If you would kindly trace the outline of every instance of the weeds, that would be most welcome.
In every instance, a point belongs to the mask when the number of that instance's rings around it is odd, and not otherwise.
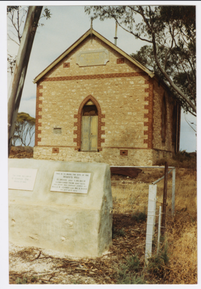
[[[131,219],[139,223],[140,221],[144,222],[142,221],[146,221],[147,215],[145,212],[145,208],[144,207],[144,212],[140,212],[138,211],[134,214],[132,215]]]
[[[125,259],[125,263],[120,265],[120,269],[117,272],[117,280],[118,284],[142,284],[149,283],[145,278],[145,277],[148,273],[149,277],[151,273],[152,277],[153,275],[158,278],[163,278],[166,272],[167,266],[169,259],[167,243],[166,243],[161,250],[160,250],[158,255],[153,255],[149,260],[148,264],[145,266],[140,266],[140,261],[137,255],[132,255],[128,257]]]
[[[148,264],[146,268],[146,270],[150,273],[155,275],[160,278],[164,276],[164,273],[167,265],[169,261],[169,259],[167,243],[163,246],[163,247],[159,252],[158,254],[154,255],[150,258],[148,260]]]
[[[112,232],[112,237],[113,239],[118,236],[120,236],[125,237],[125,233],[123,229],[117,230],[116,231],[115,227],[113,227]]]
[[[120,284],[145,284],[146,282],[144,278],[144,276],[139,276],[136,274],[132,275],[131,273],[127,274],[124,273],[126,272],[119,272],[119,278],[117,283]]]
[[[36,276],[32,276],[31,278],[31,282],[35,282],[37,279],[37,277]]]
[[[113,197],[113,204],[116,204],[117,202],[117,198],[115,197]]]
[[[133,255],[135,256],[131,256],[126,259],[127,263],[126,269],[127,268],[130,270],[137,270],[139,269],[139,265],[140,263],[139,259],[137,255]]]
[[[118,270],[117,275],[118,273],[117,279],[117,283],[120,284],[145,284],[146,282],[143,275],[140,275],[136,272],[139,272],[140,268],[140,263],[139,259],[137,255],[133,255],[126,258],[126,263],[120,266],[120,270]]]
[[[16,284],[26,284],[27,282],[27,278],[23,277],[22,279],[18,277],[16,280]]]
[[[128,204],[130,205],[134,205],[134,204],[136,200],[136,198],[134,197],[130,197],[129,201],[128,199]]]

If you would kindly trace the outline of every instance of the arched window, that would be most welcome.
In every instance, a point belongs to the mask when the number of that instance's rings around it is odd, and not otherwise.
[[[162,104],[162,112],[161,127],[161,132],[162,142],[165,143],[166,138],[166,134],[167,118],[167,113],[166,100],[165,95],[164,93]]]
[[[98,110],[96,106],[91,99],[83,106],[82,112],[81,125],[81,151],[97,151],[98,145]]]

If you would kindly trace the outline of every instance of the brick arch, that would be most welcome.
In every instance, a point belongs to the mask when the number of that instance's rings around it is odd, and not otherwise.
[[[82,101],[78,110],[78,114],[82,114],[82,111],[85,104],[90,100],[96,105],[98,112],[98,116],[101,115],[101,108],[97,100],[91,95],[88,96]]]
[[[98,142],[97,147],[98,151],[100,151],[102,150],[101,145],[101,143],[105,142],[105,139],[103,139],[102,140],[101,135],[105,134],[105,131],[101,129],[104,125],[105,127],[105,122],[102,122],[102,118],[105,118],[105,115],[101,113],[101,109],[100,105],[96,99],[91,95],[90,95],[86,97],[81,103],[78,110],[78,114],[74,115],[74,118],[78,119],[76,120],[78,121],[74,123],[74,126],[77,126],[77,130],[74,131],[74,134],[78,135],[76,139],[75,137],[73,141],[76,143],[76,147],[75,149],[79,151],[81,150],[81,136],[82,118],[82,111],[85,104],[90,100],[96,105],[98,112]]]

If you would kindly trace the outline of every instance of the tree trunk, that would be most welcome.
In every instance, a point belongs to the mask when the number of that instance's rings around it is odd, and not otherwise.
[[[9,156],[11,146],[11,142],[15,128],[15,124],[23,89],[29,60],[34,39],[39,20],[43,6],[30,6],[28,10],[26,21],[21,41],[16,61],[16,63],[9,91],[8,108],[8,154]]]

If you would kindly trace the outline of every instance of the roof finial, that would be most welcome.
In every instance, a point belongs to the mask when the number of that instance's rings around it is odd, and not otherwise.
[[[93,22],[94,18],[92,16],[91,18],[91,31],[93,28]]]
[[[91,24],[90,31],[91,40],[92,42],[92,37],[93,23],[93,19],[95,18],[91,17]]]
[[[114,43],[117,47],[117,38],[118,40],[117,34],[117,30],[118,24],[116,20],[115,31]]]

